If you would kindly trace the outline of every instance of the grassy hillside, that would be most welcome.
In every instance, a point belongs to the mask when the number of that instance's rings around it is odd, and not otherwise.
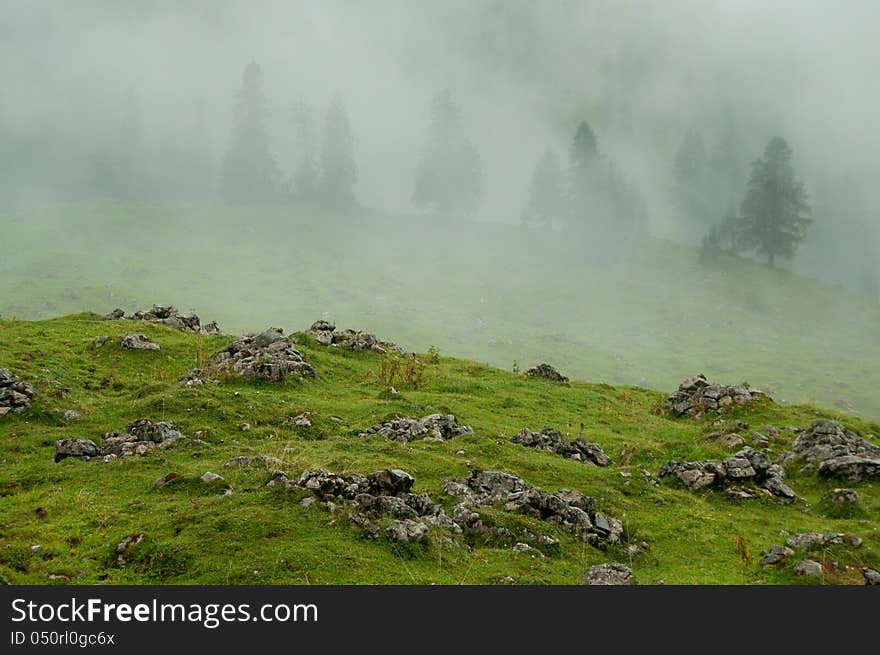
[[[159,302],[175,302],[182,310],[195,309],[233,334],[273,324],[300,326],[319,317],[393,337],[406,348],[424,351],[432,344],[448,355],[474,359],[508,370],[547,360],[576,378],[665,389],[697,371],[733,383],[745,381],[770,391],[779,402],[817,404],[880,421],[880,331],[880,308],[842,289],[822,287],[815,281],[734,257],[707,268],[699,265],[695,249],[661,240],[611,244],[559,233],[538,233],[507,225],[453,224],[428,217],[398,216],[364,210],[341,216],[298,207],[231,208],[211,205],[155,204],[129,205],[105,203],[51,203],[39,208],[4,211],[0,250],[0,317],[38,320],[91,308],[105,313],[118,305],[129,312]]]
[[[838,485],[811,473],[788,472],[788,482],[807,502],[788,505],[768,498],[733,501],[716,492],[693,494],[667,478],[655,487],[641,470],[656,474],[666,460],[729,456],[729,451],[706,435],[715,428],[706,421],[671,419],[655,412],[665,394],[636,387],[574,382],[570,387],[534,380],[468,360],[427,357],[421,386],[396,382],[400,395],[390,395],[379,375],[387,356],[323,347],[302,335],[300,349],[318,372],[317,379],[288,379],[278,384],[232,381],[188,388],[177,381],[193,367],[234,339],[227,336],[199,337],[154,324],[100,321],[93,313],[39,321],[0,320],[0,363],[36,386],[37,398],[28,411],[0,418],[0,578],[11,583],[421,583],[578,583],[590,564],[625,560],[643,583],[789,583],[803,581],[790,571],[797,558],[779,569],[761,569],[759,552],[785,540],[779,532],[850,532],[865,539],[861,548],[832,547],[814,555],[826,563],[825,583],[861,583],[860,566],[880,564],[880,491],[876,482],[859,484],[863,513],[855,518],[831,519],[816,505],[821,495]],[[433,534],[430,545],[405,549],[385,540],[365,540],[342,513],[298,503],[307,494],[266,488],[269,470],[223,468],[230,456],[259,454],[279,457],[290,477],[309,467],[363,473],[396,466],[414,475],[416,489],[449,506],[441,490],[444,476],[466,476],[470,469],[507,470],[546,490],[571,487],[596,498],[599,507],[623,521],[630,538],[647,541],[651,549],[630,560],[613,546],[605,553],[543,522],[488,509],[484,518],[520,534],[525,528],[561,539],[543,558],[512,552],[510,545]],[[171,421],[187,436],[178,447],[111,462],[53,461],[55,440],[67,437],[95,439],[140,418]],[[452,412],[475,433],[442,442],[395,443],[379,436],[360,438],[358,432],[396,413],[418,417],[434,412]],[[555,426],[572,439],[582,432],[586,439],[599,443],[616,462],[603,469],[508,443],[519,429]],[[835,417],[863,435],[880,435],[880,425],[810,407],[773,404],[740,409],[726,417],[727,425],[738,419],[752,426],[804,426],[817,417]],[[136,556],[123,565],[115,563],[115,545],[134,532],[147,536]],[[122,350],[120,336],[142,331],[162,346],[160,351]],[[194,480],[207,470],[224,475],[234,490],[226,496]],[[265,318],[244,301],[237,315],[253,329],[262,329]],[[171,471],[185,476],[184,483],[152,490],[152,481]],[[789,445],[795,435],[784,429],[770,448],[774,455]],[[312,427],[290,425],[285,418],[311,411]],[[305,328],[315,316],[303,315],[282,325],[290,331]],[[434,335],[449,334],[454,323],[433,317]],[[49,282],[34,278],[27,293],[39,298]],[[623,467],[616,463],[624,446],[636,449],[632,461]],[[388,330],[378,336],[402,342],[424,326],[402,335]],[[177,257],[168,257],[170,270],[153,290],[171,282]],[[91,344],[99,334],[112,337],[101,349]],[[739,551],[738,536],[754,559],[748,563]],[[65,409],[80,412],[80,420],[63,419]],[[194,278],[190,295],[207,282]],[[146,294],[152,278],[131,295]]]

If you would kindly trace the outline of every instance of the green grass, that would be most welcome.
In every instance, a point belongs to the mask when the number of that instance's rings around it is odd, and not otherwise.
[[[421,584],[500,583],[509,577],[519,584],[576,584],[590,565],[624,557],[613,550],[602,552],[543,523],[490,510],[485,517],[516,532],[525,529],[560,537],[562,544],[543,559],[512,553],[509,547],[434,533],[429,546],[407,549],[363,539],[343,514],[298,504],[304,493],[287,493],[264,487],[270,472],[257,469],[227,470],[222,466],[231,456],[265,454],[281,458],[291,477],[312,466],[353,473],[398,466],[416,477],[415,488],[448,505],[441,491],[444,476],[465,476],[471,468],[507,470],[548,491],[567,486],[596,497],[599,507],[624,521],[628,531],[652,547],[630,563],[641,582],[744,584],[800,583],[789,569],[761,570],[759,551],[782,541],[779,531],[849,531],[865,539],[861,549],[831,549],[816,556],[833,563],[824,582],[861,583],[860,566],[880,563],[880,496],[876,482],[858,485],[864,512],[852,518],[828,518],[816,504],[825,492],[841,483],[821,480],[813,473],[791,473],[789,483],[809,504],[788,505],[770,500],[731,501],[716,493],[690,494],[672,480],[652,487],[639,470],[655,473],[670,458],[723,457],[724,449],[704,436],[713,429],[708,423],[670,419],[655,412],[663,393],[630,386],[573,382],[570,388],[530,379],[473,361],[443,357],[428,367],[420,387],[394,381],[401,395],[382,400],[386,385],[376,379],[383,356],[324,348],[303,337],[301,349],[320,374],[316,380],[289,379],[275,385],[234,382],[186,388],[177,382],[201,357],[224,347],[233,337],[198,337],[153,324],[101,321],[92,313],[38,321],[0,320],[0,363],[33,383],[39,396],[27,411],[0,419],[0,578],[14,584],[84,583],[307,584],[354,583]],[[71,460],[53,463],[55,440],[66,437],[99,438],[103,433],[120,430],[137,418],[170,419],[188,437],[180,446],[106,464]],[[590,467],[510,443],[508,438],[524,427],[555,426],[574,439],[584,423],[583,437],[599,443],[615,460],[625,444],[636,451],[629,466]],[[357,432],[395,413],[416,416],[449,410],[476,432],[444,442],[393,443],[380,437],[361,439]],[[878,424],[809,406],[769,405],[739,410],[726,420],[745,419],[752,427],[804,425],[816,417],[835,417],[863,435],[880,435]],[[131,331],[144,332],[163,347],[161,351],[127,351],[119,346],[119,337]],[[193,481],[207,470],[222,474],[235,489],[229,497]],[[124,565],[116,563],[114,548],[127,534],[145,534]],[[312,428],[290,426],[284,418],[311,411]],[[184,477],[155,491],[151,482],[172,471]],[[772,447],[774,454],[789,446],[794,434],[785,430]],[[736,545],[742,536],[755,561],[744,563]],[[80,421],[66,422],[61,413],[70,408],[81,413]],[[96,350],[91,339],[106,333],[113,338]],[[403,341],[394,332],[381,332],[381,337]]]
[[[747,260],[729,257],[711,269],[699,266],[696,249],[654,238],[613,248],[557,233],[540,234],[507,225],[473,224],[450,225],[435,219],[361,210],[345,217],[294,207],[248,207],[239,209],[210,205],[46,202],[45,207],[2,211],[0,250],[0,317],[42,319],[90,309],[104,313],[118,306],[131,311],[170,301],[234,333],[275,324],[300,330],[324,315],[343,327],[364,329],[395,340],[408,349],[425,351],[433,344],[445,355],[479,360],[510,371],[515,361],[524,370],[545,360],[573,378],[667,390],[697,372],[732,383],[745,381],[770,392],[780,403],[814,403],[880,421],[880,307],[855,294]]]

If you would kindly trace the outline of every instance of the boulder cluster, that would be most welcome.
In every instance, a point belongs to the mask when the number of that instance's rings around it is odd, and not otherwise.
[[[608,544],[617,543],[623,538],[623,527],[620,522],[599,512],[593,499],[576,491],[564,489],[552,494],[530,486],[519,477],[500,471],[473,472],[466,480],[447,478],[443,491],[459,500],[451,516],[426,493],[413,494],[414,477],[400,469],[384,469],[367,475],[335,473],[322,469],[304,471],[296,482],[280,471],[275,471],[266,486],[308,490],[314,496],[303,500],[302,505],[308,506],[317,500],[324,502],[331,511],[338,511],[341,506],[348,509],[351,522],[371,538],[384,537],[392,542],[407,543],[428,541],[431,527],[453,534],[469,534],[484,538],[491,537],[519,545],[519,551],[526,550],[519,539],[507,528],[486,526],[476,508],[500,505],[506,511],[529,516],[546,521],[572,533],[586,535],[590,543],[604,549]],[[545,547],[556,545],[559,541],[546,535],[538,536],[526,531],[521,538]],[[390,520],[383,530],[382,519]]]
[[[791,450],[782,454],[780,461],[785,464],[801,462],[808,467],[816,467],[820,476],[827,477],[844,478],[852,482],[880,478],[880,447],[861,437],[838,422],[820,419],[812,422],[809,428],[800,432],[793,444]]]
[[[570,384],[570,379],[562,374],[552,366],[546,363],[542,363],[525,371],[525,376],[529,378],[542,378],[568,385]]]
[[[762,391],[755,389],[751,389],[744,385],[736,386],[725,386],[717,384],[710,384],[704,375],[700,374],[687,379],[680,384],[676,392],[670,395],[665,402],[664,409],[677,417],[685,415],[699,417],[711,412],[719,414],[734,406],[750,404],[756,401],[769,399],[768,395]]]
[[[292,336],[285,337],[281,328],[270,328],[259,334],[246,334],[225,349],[214,355],[211,362],[203,368],[191,370],[185,379],[188,385],[202,384],[205,378],[212,379],[227,376],[236,376],[248,380],[280,381],[290,374],[295,374],[306,377],[316,377],[316,371],[295,346],[297,340]]]
[[[677,478],[691,491],[698,491],[702,489],[723,489],[730,497],[747,498],[754,496],[740,485],[752,482],[765,492],[785,500],[794,500],[798,498],[793,490],[784,483],[784,468],[778,463],[771,462],[765,453],[748,446],[738,451],[733,456],[723,460],[681,461],[670,461],[660,468],[659,477],[673,476]]]
[[[203,326],[198,316],[194,314],[187,316],[183,315],[172,305],[154,305],[149,311],[137,311],[126,317],[124,311],[118,308],[103,317],[103,320],[119,320],[124,319],[145,321],[163,324],[184,331],[191,331],[202,335],[218,334],[220,330],[216,322],[212,322]]]
[[[598,444],[587,441],[581,438],[570,441],[564,438],[561,432],[547,425],[539,432],[535,432],[525,429],[511,438],[511,442],[524,446],[555,453],[563,457],[598,466],[608,466],[610,459]]]
[[[520,477],[501,471],[474,471],[467,479],[447,478],[444,487],[445,493],[460,499],[452,518],[465,530],[478,530],[482,522],[478,514],[470,509],[499,505],[506,511],[525,515],[548,522],[574,534],[586,534],[588,541],[596,547],[603,548],[608,544],[619,543],[623,536],[623,526],[621,522],[598,511],[594,499],[575,490],[565,489],[550,493],[529,485]]]
[[[35,393],[33,387],[28,383],[23,381],[16,375],[7,369],[0,368],[0,417],[12,411],[19,413],[25,410],[30,404],[34,397]]]
[[[799,533],[788,537],[784,545],[776,544],[763,554],[761,562],[761,567],[779,566],[793,558],[797,552],[807,553],[834,545],[847,546],[853,548],[861,547],[863,540],[859,537],[851,534],[841,533]],[[793,571],[798,575],[809,577],[820,577],[825,574],[821,563],[809,558],[803,558],[794,566]]]
[[[281,471],[275,471],[267,486],[279,486],[289,489],[301,488],[310,491],[317,499],[326,503],[329,509],[335,511],[340,504],[349,508],[351,522],[372,538],[383,536],[391,541],[400,543],[425,542],[429,536],[429,525],[457,532],[462,530],[446,514],[441,506],[433,502],[427,493],[416,494],[411,491],[415,479],[407,472],[397,469],[387,469],[376,471],[367,475],[334,473],[323,469],[304,471],[296,482],[292,481]],[[384,531],[378,521],[384,518],[391,518]]]
[[[405,444],[416,439],[440,441],[444,441],[460,435],[473,434],[473,429],[469,426],[460,424],[455,416],[451,414],[432,414],[418,419],[401,417],[375,425],[360,433],[360,437],[366,437],[376,434],[384,436],[393,441]]]
[[[307,334],[312,335],[322,346],[336,346],[358,351],[369,350],[381,354],[385,354],[392,351],[402,354],[406,353],[403,349],[391,342],[379,340],[375,335],[360,331],[349,329],[337,331],[335,325],[325,320],[318,320],[307,330]]]
[[[152,450],[173,447],[182,436],[180,432],[174,429],[173,424],[167,421],[154,422],[143,419],[128,424],[125,433],[112,432],[104,435],[100,446],[90,439],[70,438],[58,440],[55,444],[55,463],[70,457],[87,461],[91,460],[112,461],[120,457],[128,457],[136,455],[143,455]]]

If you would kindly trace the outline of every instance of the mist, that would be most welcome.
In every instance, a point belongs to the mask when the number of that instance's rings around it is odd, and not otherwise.
[[[878,175],[880,92],[875,85],[880,7],[872,2],[644,1],[332,1],[46,2],[6,0],[0,20],[0,316],[30,319],[172,301],[238,332],[280,323],[294,331],[325,315],[352,326],[375,329],[418,350],[436,344],[446,354],[483,360],[505,368],[551,359],[579,378],[665,388],[697,370],[770,388],[784,401],[812,401],[878,418],[876,355],[880,354],[880,225]],[[757,252],[722,253],[714,265],[700,264],[700,245],[730,207],[739,212],[753,161],[776,135],[791,145],[794,172],[809,196],[811,224],[793,256],[768,267]],[[581,121],[588,123],[615,191],[593,211],[615,220],[572,232],[563,210],[536,228],[525,220],[536,166],[549,147],[569,182],[573,139]],[[274,167],[272,188],[261,197],[230,200],[223,187],[246,70],[254,63],[265,108],[265,137]],[[307,145],[301,116],[310,116],[317,166],[322,166],[328,106],[342,106],[356,174],[343,204],[301,194],[296,183]],[[457,134],[480,176],[459,216],[450,216],[469,177],[417,202],[420,166],[431,151],[438,95],[445,89],[454,104]],[[697,134],[712,182],[700,185],[699,210],[683,211],[674,164],[688,133]]]

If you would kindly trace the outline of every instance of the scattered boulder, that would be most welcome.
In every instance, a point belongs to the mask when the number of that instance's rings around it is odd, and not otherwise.
[[[735,406],[745,405],[761,400],[769,400],[769,395],[757,389],[751,389],[744,385],[736,386],[725,386],[717,384],[710,384],[704,375],[700,374],[689,378],[683,381],[675,392],[668,397],[664,404],[664,409],[677,417],[688,415],[698,417],[710,412],[719,414]]]
[[[623,564],[617,563],[604,563],[591,567],[584,578],[583,584],[588,585],[598,585],[602,586],[617,585],[637,585],[638,583],[631,569]]]
[[[69,421],[75,421],[80,420],[81,416],[78,411],[73,410],[66,410],[63,414],[64,420]]]
[[[441,441],[450,439],[456,436],[467,434],[473,434],[473,429],[469,426],[459,424],[457,418],[451,414],[432,414],[419,419],[402,417],[374,425],[360,434],[361,438],[377,434],[384,436],[393,441],[404,443],[417,439]]]
[[[13,373],[9,370],[4,368],[0,368],[0,416],[3,416],[13,411],[19,413],[27,409],[35,396],[35,392],[32,386]]]
[[[793,569],[794,573],[801,576],[810,577],[822,577],[823,573],[823,568],[821,563],[809,559],[805,559],[795,565]]]
[[[838,422],[822,419],[812,421],[809,428],[799,433],[792,446],[791,451],[784,452],[779,460],[781,463],[802,462],[808,467],[817,467],[820,476],[827,477],[843,478],[855,483],[868,479],[880,479],[880,447],[861,437]]]
[[[846,488],[835,488],[821,497],[820,503],[832,508],[843,510],[858,508],[860,502],[860,498],[858,492],[852,489]]]
[[[880,586],[880,572],[865,566],[862,570],[863,577],[864,577],[866,586]]]
[[[765,555],[761,561],[761,566],[764,567],[778,565],[794,555],[794,551],[790,548],[779,545],[773,545],[770,550]]]
[[[246,380],[280,381],[290,374],[295,374],[305,377],[316,378],[315,369],[307,363],[303,355],[295,348],[295,337],[285,337],[281,328],[272,328],[261,333],[244,335],[225,349],[214,355],[211,362],[203,368],[191,370],[185,379],[188,385],[203,383],[203,378],[215,378],[233,374]]]
[[[790,536],[786,541],[786,545],[795,549],[808,551],[833,545],[847,545],[856,548],[862,545],[863,540],[857,536],[844,533],[800,533]]]
[[[546,363],[542,363],[525,371],[525,376],[529,378],[542,378],[561,383],[565,385],[570,385],[570,379],[562,374],[552,366]]]
[[[139,333],[122,336],[121,342],[122,348],[131,349],[156,350],[160,350],[160,346],[151,340],[147,335]]]
[[[108,342],[110,337],[107,335],[103,335],[97,337],[92,341],[93,347],[98,348],[102,347]]]
[[[55,446],[55,462],[57,463],[69,457],[71,457],[87,461],[98,456],[99,452],[97,445],[92,440],[73,438],[57,440]]]
[[[201,475],[199,479],[205,484],[225,484],[225,478],[219,475],[209,471],[207,471]]]
[[[145,311],[137,311],[127,317],[122,309],[116,309],[101,318],[105,320],[119,320],[124,319],[145,321],[162,324],[184,331],[190,331],[204,335],[217,334],[221,331],[215,321],[203,326],[198,316],[194,314],[189,316],[183,315],[172,305],[153,305],[152,309]]]
[[[312,335],[322,346],[336,346],[353,350],[369,350],[381,354],[393,351],[399,354],[405,354],[404,350],[392,342],[379,340],[375,335],[360,331],[349,329],[337,332],[334,324],[324,320],[318,320],[307,330],[307,334]]]
[[[555,453],[563,457],[598,466],[608,466],[610,459],[598,444],[589,442],[581,438],[571,441],[566,440],[560,431],[550,427],[545,427],[539,432],[533,432],[525,428],[519,433],[511,438],[511,442],[524,446]]]
[[[704,489],[713,489],[724,490],[735,484],[741,484],[745,482],[753,482],[773,495],[786,500],[794,500],[798,498],[793,490],[784,483],[784,471],[781,466],[771,463],[766,454],[751,447],[747,446],[723,461],[714,460],[692,461],[670,461],[660,468],[659,477],[673,476],[677,478],[692,492]],[[745,497],[741,495],[731,494],[735,497]]]

